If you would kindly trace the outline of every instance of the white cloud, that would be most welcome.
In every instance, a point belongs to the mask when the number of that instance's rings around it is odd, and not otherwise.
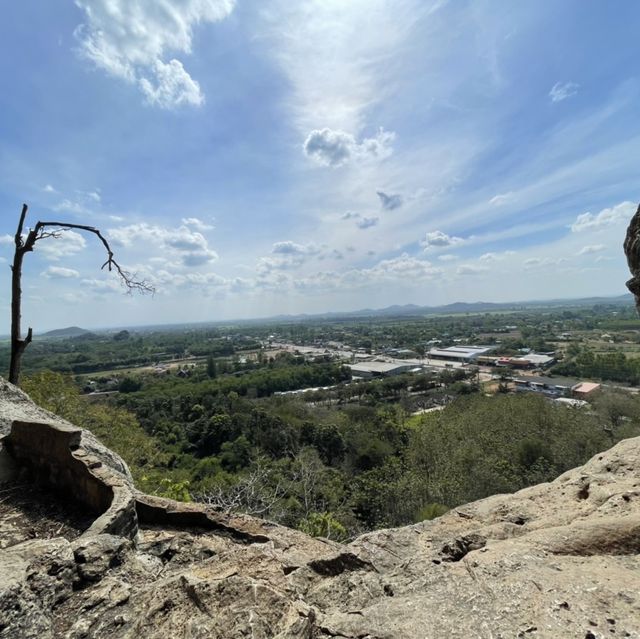
[[[77,201],[73,201],[67,198],[65,198],[60,202],[52,207],[55,212],[67,212],[79,215],[90,213],[86,206],[82,203]]]
[[[445,262],[455,261],[456,260],[460,258],[457,255],[453,254],[443,254],[438,256],[438,260]]]
[[[115,279],[98,279],[95,278],[91,279],[83,279],[82,284],[92,293],[101,295],[115,292],[122,291],[122,285]]]
[[[541,258],[535,257],[526,259],[523,263],[525,269],[530,270],[539,268],[543,268],[551,266],[557,266],[564,263],[568,261],[566,258],[553,258],[549,257]]]
[[[166,64],[157,59],[152,68],[154,73],[152,79],[144,77],[140,79],[139,84],[149,103],[167,109],[184,105],[201,106],[204,102],[204,96],[201,91],[199,83],[193,79],[185,69],[180,61],[173,59]]]
[[[508,257],[515,255],[515,252],[510,250],[499,253],[489,252],[481,255],[478,259],[484,262],[493,262],[500,261]]]
[[[380,261],[371,268],[353,269],[342,272],[320,272],[301,278],[281,277],[277,280],[264,280],[259,283],[259,287],[263,288],[267,286],[281,290],[285,290],[292,287],[298,290],[308,292],[333,291],[341,291],[373,287],[388,284],[403,284],[409,282],[413,283],[432,280],[442,276],[444,271],[440,268],[435,267],[428,261],[409,256],[405,253],[397,257]]]
[[[176,255],[184,266],[190,267],[199,266],[218,259],[217,253],[209,248],[207,239],[200,233],[193,231],[186,226],[170,229],[145,223],[139,223],[113,229],[109,229],[108,234],[112,242],[117,245],[128,247],[140,242],[147,242],[161,249],[170,251]]]
[[[8,234],[5,234],[0,236],[0,244],[13,244],[14,242],[14,237]]]
[[[403,202],[403,197],[399,194],[388,194],[382,191],[376,191],[381,203],[382,208],[386,210],[394,210],[402,206]]]
[[[273,245],[272,253],[283,255],[305,255],[314,254],[318,252],[316,248],[312,245],[303,245],[290,241],[280,241]]]
[[[581,256],[582,255],[592,254],[600,252],[608,248],[604,245],[601,244],[597,245],[588,245],[583,247],[577,254]]]
[[[61,232],[59,238],[46,238],[37,242],[35,246],[35,250],[44,254],[48,259],[56,261],[63,257],[74,255],[82,251],[86,246],[86,240],[81,234],[71,230]]]
[[[486,266],[475,265],[465,264],[457,267],[456,272],[459,275],[475,275],[483,273],[489,270]]]
[[[422,15],[429,12],[433,3],[422,0],[313,0],[309,2],[293,2],[289,0],[273,0],[265,5],[264,13],[269,23],[269,39],[274,57],[281,66],[289,82],[291,93],[287,101],[296,125],[304,132],[323,126],[357,133],[361,131],[367,111],[388,95],[393,95],[398,73],[392,64],[393,58],[401,56],[410,39],[411,32]]]
[[[637,206],[632,202],[626,201],[610,208],[604,209],[595,215],[589,212],[577,216],[576,220],[571,226],[572,232],[580,232],[588,230],[593,230],[623,222],[627,222],[631,218],[635,212]]]
[[[357,227],[363,230],[374,226],[378,224],[379,218],[375,216],[370,217],[363,217],[356,222]]]
[[[182,218],[182,223],[187,226],[190,226],[194,228],[199,231],[204,231],[213,230],[214,226],[195,217],[190,217],[188,218]]]
[[[379,221],[379,217],[375,216],[371,216],[369,217],[360,215],[359,213],[351,212],[350,211],[345,213],[341,216],[341,220],[356,220],[355,225],[360,229],[364,230],[371,227],[377,225]],[[353,247],[347,250],[354,251]]]
[[[55,188],[50,184],[46,184],[43,189],[44,192],[51,193],[55,193],[57,192]]]
[[[92,191],[79,191],[77,192],[80,196],[84,198],[92,201],[98,203],[101,201],[101,194],[99,189]]]
[[[319,259],[323,259],[329,255],[326,251],[326,247],[319,247],[312,243],[306,244],[301,244],[288,240],[274,243],[272,249],[272,253],[276,257],[263,257],[258,260],[256,270],[262,275],[276,271],[287,270],[300,267],[311,257],[316,257]]]
[[[549,96],[552,102],[556,103],[564,100],[574,95],[578,92],[579,86],[578,84],[571,82],[558,82],[550,89]]]
[[[437,230],[426,234],[425,239],[420,242],[426,251],[432,248],[440,248],[458,245],[464,242],[464,239],[459,237],[449,235],[441,231]]]
[[[374,138],[364,138],[359,143],[352,134],[339,130],[334,130],[327,128],[311,130],[304,143],[303,148],[305,155],[321,165],[334,167],[338,167],[353,161],[376,159],[382,159],[388,157],[392,152],[391,144],[395,138],[395,134],[380,129]]]
[[[171,108],[185,104],[198,106],[205,100],[199,85],[184,68],[181,61],[174,58],[166,59],[168,52],[190,54],[192,49],[193,29],[198,24],[222,20],[230,14],[234,6],[234,0],[164,0],[160,2],[150,2],[146,0],[75,0],[77,6],[85,11],[86,23],[78,26],[75,33],[82,55],[108,74],[138,85],[150,103],[165,108]]]
[[[47,278],[52,279],[64,279],[75,278],[79,277],[79,272],[73,269],[63,267],[49,266],[46,270],[41,273],[41,275]]]
[[[489,200],[489,204],[496,206],[500,206],[509,202],[513,200],[514,196],[513,192],[509,192],[505,193],[496,195]]]
[[[397,257],[381,261],[372,268],[351,270],[343,274],[342,279],[343,284],[373,284],[377,282],[394,280],[407,281],[415,281],[428,280],[442,275],[442,269],[433,266],[431,262],[413,257],[404,253]]]

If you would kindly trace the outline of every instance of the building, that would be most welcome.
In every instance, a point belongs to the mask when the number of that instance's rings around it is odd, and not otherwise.
[[[419,355],[416,352],[410,349],[402,348],[404,349],[390,349],[387,354],[394,358],[404,359],[415,358]]]
[[[414,363],[404,363],[400,364],[390,362],[371,361],[367,362],[361,362],[347,365],[351,370],[353,376],[368,379],[375,377],[391,376],[413,371],[416,367]]]
[[[553,398],[560,397],[568,397],[571,393],[573,387],[581,381],[573,379],[539,377],[529,376],[531,377],[518,377],[513,379],[516,391],[524,391],[540,393]]]
[[[600,388],[600,384],[589,382],[584,382],[576,379],[564,378],[553,378],[533,376],[521,376],[523,377],[512,378],[517,391],[523,391],[538,392],[553,398],[561,397],[572,398],[579,400],[585,400],[592,397]]]
[[[498,366],[517,368],[546,368],[555,362],[555,358],[551,355],[543,354],[529,353],[522,357],[512,358],[514,357],[499,357],[495,363]]]
[[[594,393],[600,390],[600,384],[591,382],[580,382],[571,389],[572,395],[577,399],[585,400],[592,397]]]
[[[431,348],[426,356],[430,359],[437,359],[458,362],[468,363],[474,361],[480,356],[492,351],[496,347],[490,346],[453,346],[445,348]]]

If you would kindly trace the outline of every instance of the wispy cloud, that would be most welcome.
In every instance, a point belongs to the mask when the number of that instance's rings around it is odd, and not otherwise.
[[[78,278],[80,274],[77,270],[72,269],[63,267],[49,266],[46,270],[41,273],[42,276],[51,279],[63,279]]]
[[[372,216],[374,217],[363,217],[356,222],[357,227],[364,230],[377,225],[379,221],[378,217]]]
[[[601,252],[607,248],[604,244],[599,244],[597,245],[588,245],[583,247],[577,254],[579,256],[592,254]]]
[[[471,275],[478,275],[486,272],[489,270],[486,266],[480,265],[465,264],[457,267],[456,270],[456,274],[460,276]]]
[[[385,63],[400,52],[416,21],[436,3],[411,0],[368,0],[292,2],[288,0],[279,0],[263,10],[271,25],[273,42],[272,52],[288,78],[292,91],[289,101],[289,107],[299,129],[305,132],[325,127],[358,135],[365,125],[365,111],[384,98],[392,89],[391,76],[384,72]]]
[[[514,200],[514,195],[511,191],[506,193],[498,194],[494,196],[489,200],[489,204],[499,206],[510,202]]]
[[[579,85],[573,82],[558,82],[550,89],[549,96],[550,100],[554,103],[563,101],[577,94],[579,87]]]

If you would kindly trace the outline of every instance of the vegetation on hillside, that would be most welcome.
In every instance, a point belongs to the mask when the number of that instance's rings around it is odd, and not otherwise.
[[[148,394],[141,392],[124,395],[120,406],[86,403],[69,377],[47,371],[25,380],[25,388],[39,404],[90,430],[128,462],[140,489],[177,498],[201,500],[230,511],[238,509],[314,533],[341,539],[366,530],[401,525],[433,517],[463,503],[500,492],[511,492],[542,481],[549,481],[624,437],[640,434],[640,404],[637,398],[615,393],[604,394],[592,410],[578,409],[554,404],[539,396],[500,394],[488,397],[478,393],[459,397],[444,410],[410,418],[397,402],[316,405],[292,397],[248,398],[215,385],[195,384],[188,390],[177,384],[172,394],[165,385]]]

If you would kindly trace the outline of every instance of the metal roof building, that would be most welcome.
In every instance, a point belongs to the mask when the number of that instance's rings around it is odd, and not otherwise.
[[[427,355],[429,358],[438,359],[446,359],[452,361],[471,361],[480,356],[492,351],[495,348],[491,346],[452,346],[445,348],[434,348],[430,349]]]
[[[409,362],[400,364],[391,362],[370,361],[368,362],[361,362],[348,365],[352,372],[353,376],[367,378],[378,376],[386,376],[395,375],[414,370],[416,368],[415,364]]]

